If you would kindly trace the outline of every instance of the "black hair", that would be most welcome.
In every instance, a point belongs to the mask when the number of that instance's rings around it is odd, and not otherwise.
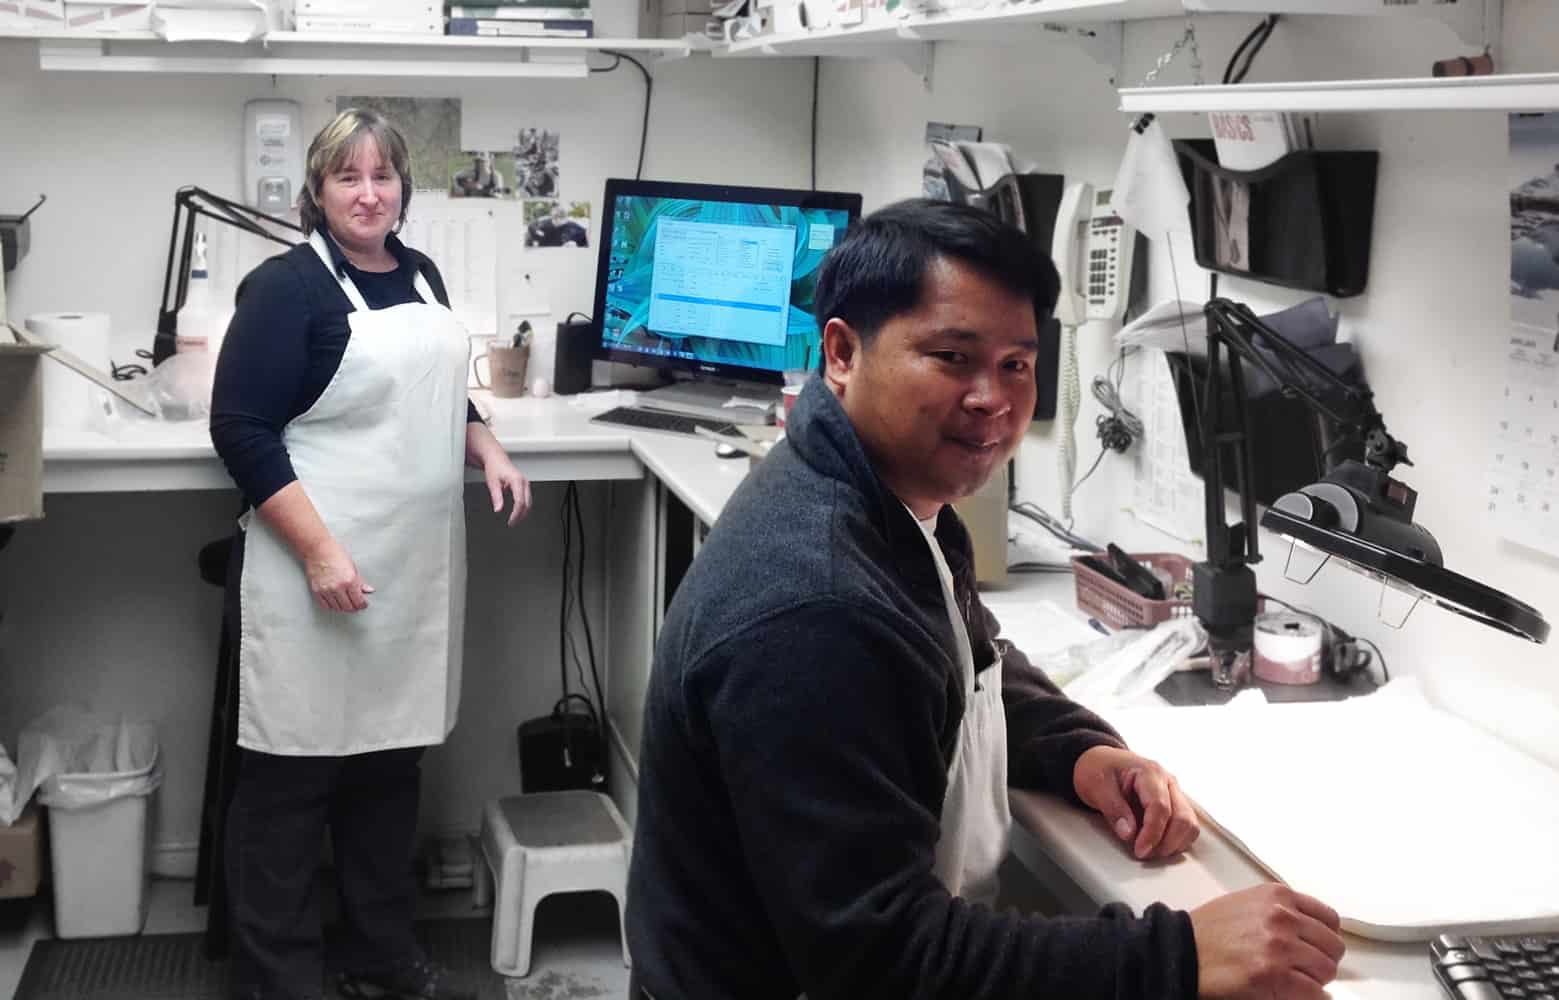
[[[926,199],[907,199],[885,207],[856,222],[821,263],[815,291],[815,314],[820,330],[832,317],[844,320],[869,342],[888,320],[919,305],[926,271],[937,260],[946,259],[962,263],[1019,297],[1033,300],[1036,325],[1042,325],[1052,314],[1059,294],[1060,280],[1052,260],[1025,233],[988,212],[965,205]]]

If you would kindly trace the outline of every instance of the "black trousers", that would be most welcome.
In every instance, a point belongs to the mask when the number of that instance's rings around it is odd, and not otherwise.
[[[225,832],[225,857],[233,930],[233,980],[239,997],[258,996],[268,1000],[299,1000],[321,995],[324,949],[318,894],[318,869],[325,828],[331,831],[343,922],[342,952],[331,963],[352,971],[371,972],[398,960],[421,956],[413,936],[416,887],[413,865],[422,747],[338,757],[292,757],[243,750],[237,785]]]

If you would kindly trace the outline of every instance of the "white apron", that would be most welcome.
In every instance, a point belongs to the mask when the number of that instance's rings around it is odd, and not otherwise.
[[[442,743],[454,725],[459,698],[465,589],[465,531],[463,502],[468,334],[450,311],[440,305],[420,272],[415,286],[423,301],[371,311],[350,277],[339,281],[353,306],[348,343],[334,378],[310,409],[286,425],[282,436],[299,481],[333,536],[353,559],[363,579],[375,588],[364,611],[344,613],[319,608],[298,557],[258,518],[245,514],[247,533],[241,585],[239,746],[278,755],[340,755]],[[309,240],[325,266],[334,270],[326,243],[318,231]]]
[[[934,873],[951,894],[971,902],[994,905],[999,886],[998,868],[1009,852],[1011,821],[1007,784],[1008,771],[1006,721],[1002,698],[1000,656],[984,673],[977,691],[974,658],[965,624],[957,605],[952,576],[934,532],[935,519],[920,523],[935,562],[963,673],[965,709],[949,771],[947,788],[940,819],[940,837],[936,850]]]

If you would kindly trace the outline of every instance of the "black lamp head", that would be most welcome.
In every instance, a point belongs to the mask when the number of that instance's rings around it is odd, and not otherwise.
[[[1411,591],[1415,596],[1479,622],[1541,644],[1547,640],[1550,628],[1540,611],[1508,595],[1444,568],[1441,550],[1430,532],[1411,521],[1417,493],[1378,467],[1349,460],[1338,465],[1320,481],[1279,498],[1261,517],[1261,526],[1328,556],[1339,558],[1358,572]]]

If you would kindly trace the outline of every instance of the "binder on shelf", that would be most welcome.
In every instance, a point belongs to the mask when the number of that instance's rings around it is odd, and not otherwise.
[[[453,17],[449,20],[448,35],[455,36],[534,37],[593,38],[593,20],[583,19],[553,20],[536,21],[483,19]]]

